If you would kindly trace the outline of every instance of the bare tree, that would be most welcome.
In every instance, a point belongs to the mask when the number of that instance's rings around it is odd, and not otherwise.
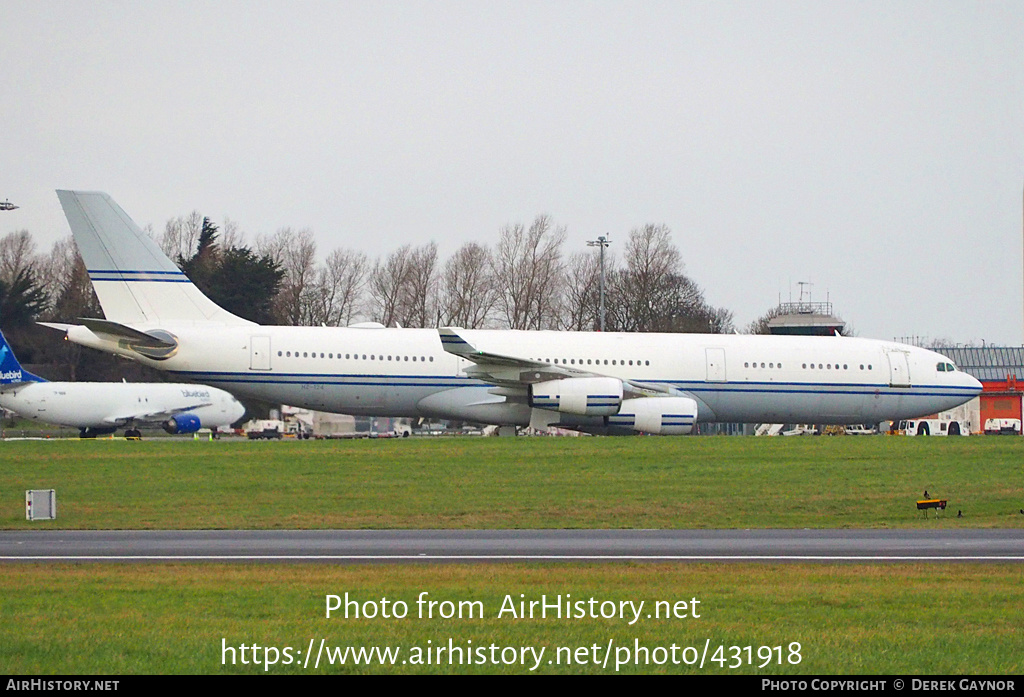
[[[85,265],[70,236],[55,243],[47,264],[48,268],[46,272],[50,286],[52,302],[50,307],[44,315],[48,321],[73,322],[82,317],[104,317],[92,283]]]
[[[406,244],[390,254],[384,261],[377,260],[369,280],[371,296],[371,318],[387,326],[392,326],[400,321],[401,304],[404,300],[409,276],[412,252],[411,245]]]
[[[750,334],[769,334],[769,322],[776,317],[782,316],[785,313],[780,304],[768,310],[761,316],[746,326],[744,333]]]
[[[162,251],[170,258],[180,265],[181,261],[192,257],[197,248],[203,225],[203,216],[195,210],[187,216],[181,216],[167,221],[163,234],[157,241]]]
[[[59,294],[61,289],[74,272],[75,265],[80,259],[77,248],[71,235],[57,241],[52,245],[49,255],[42,257],[37,266],[39,280],[52,296]]]
[[[315,306],[312,312],[312,323],[333,326],[349,325],[362,310],[363,294],[369,271],[369,261],[364,253],[346,250],[334,250],[328,256],[323,267],[318,270],[315,295]]]
[[[6,235],[0,239],[0,281],[10,284],[19,274],[31,270],[35,273],[41,260],[36,256],[36,244],[28,230],[20,230]]]
[[[649,224],[632,230],[625,248],[624,267],[611,274],[609,313],[610,326],[619,331],[642,332],[675,332],[720,333],[733,330],[732,313],[724,308],[714,308],[706,302],[702,289],[684,271],[681,254],[671,241],[671,232],[667,226]]]
[[[405,299],[402,325],[409,327],[425,327],[436,326],[437,318],[438,273],[437,246],[434,241],[413,250],[411,255],[405,292]]]
[[[221,249],[225,250],[233,248],[239,248],[245,246],[245,234],[241,230],[237,222],[227,217],[225,217],[220,233],[220,245]]]
[[[560,252],[566,236],[565,227],[553,228],[549,215],[539,215],[528,230],[521,224],[506,226],[502,230],[498,245],[492,259],[492,266],[497,288],[497,309],[505,325],[511,329],[549,329],[557,327],[563,277],[563,264]]]
[[[733,321],[734,316],[732,311],[725,308],[714,308],[708,307],[709,312],[708,316],[707,325],[710,333],[717,333],[719,334],[732,333],[736,330]]]
[[[257,240],[257,250],[259,254],[269,256],[285,273],[274,306],[279,323],[295,326],[307,326],[314,323],[317,290],[316,245],[312,231],[307,228],[297,231],[290,228],[282,228],[270,237],[261,236]]]
[[[611,302],[609,308],[610,325],[619,331],[656,331],[657,318],[666,314],[666,305],[670,295],[677,296],[680,289],[673,289],[673,280],[682,274],[681,254],[671,241],[671,232],[667,226],[649,224],[632,230],[624,250],[624,267],[612,275]]]
[[[600,320],[600,261],[598,252],[577,252],[571,256],[565,272],[565,284],[563,292],[563,305],[562,328],[573,331],[593,331],[599,328]],[[606,255],[606,271],[614,267],[614,261]]]
[[[441,279],[439,307],[439,325],[444,326],[456,326],[466,328],[481,328],[485,326],[494,307],[496,296],[494,281],[491,271],[491,254],[487,248],[474,242],[467,242],[446,263]]]

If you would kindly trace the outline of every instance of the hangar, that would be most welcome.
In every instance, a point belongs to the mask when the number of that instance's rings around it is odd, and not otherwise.
[[[967,409],[969,413],[979,415],[971,419],[973,431],[980,432],[989,419],[1015,419],[1024,421],[1024,347],[987,347],[938,347],[933,350],[949,357],[960,369],[978,379],[983,384],[983,392],[973,400],[957,409]]]

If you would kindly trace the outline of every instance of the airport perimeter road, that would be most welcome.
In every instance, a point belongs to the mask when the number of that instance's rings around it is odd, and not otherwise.
[[[913,562],[1024,562],[1024,529],[943,531],[845,530],[324,530],[282,531],[205,530],[199,531],[0,531],[0,561],[5,562],[136,562],[195,561],[368,563],[383,562],[517,562],[600,561]]]

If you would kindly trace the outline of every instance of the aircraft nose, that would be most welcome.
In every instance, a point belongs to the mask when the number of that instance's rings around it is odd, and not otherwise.
[[[964,373],[966,380],[967,386],[973,389],[976,395],[981,393],[983,389],[983,385],[979,380],[968,374]]]

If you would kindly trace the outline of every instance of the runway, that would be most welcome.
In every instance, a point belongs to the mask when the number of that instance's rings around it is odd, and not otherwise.
[[[1024,529],[929,531],[907,530],[843,530],[345,530],[253,531],[244,530],[158,531],[0,531],[0,562],[190,562],[287,563],[304,562],[334,563],[627,562],[947,562],[1024,563]]]

